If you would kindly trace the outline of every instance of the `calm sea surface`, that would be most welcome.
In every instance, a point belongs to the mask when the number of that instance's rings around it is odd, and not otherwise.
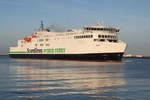
[[[0,56],[0,100],[150,100],[150,59],[125,59],[121,62],[88,62],[72,61],[50,60],[43,60],[21,59],[13,59],[6,56]]]

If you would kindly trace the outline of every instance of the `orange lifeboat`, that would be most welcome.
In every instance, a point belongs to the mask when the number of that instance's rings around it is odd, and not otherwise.
[[[31,40],[31,38],[29,37],[25,37],[24,40],[30,42]]]

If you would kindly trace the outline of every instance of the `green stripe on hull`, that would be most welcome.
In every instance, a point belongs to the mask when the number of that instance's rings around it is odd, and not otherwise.
[[[29,53],[26,51],[12,51],[9,53]]]
[[[42,49],[44,50],[40,49],[30,49],[26,51],[10,51],[10,54],[21,54],[23,53],[28,54],[26,53],[31,54],[35,54],[33,53],[37,54],[35,53],[42,54],[50,54],[61,53],[65,53],[66,51],[66,49],[64,48],[53,48],[49,49]],[[39,51],[40,51],[40,52],[39,53]]]
[[[50,49],[44,49],[44,53],[65,53],[65,48],[58,48],[52,49],[54,48]]]

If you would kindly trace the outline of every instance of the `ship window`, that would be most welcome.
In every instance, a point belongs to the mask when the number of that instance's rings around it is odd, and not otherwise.
[[[45,39],[47,41],[50,39]]]
[[[85,38],[93,38],[93,35],[82,35],[80,36],[74,36],[74,39],[78,39]]]
[[[40,44],[40,46],[43,46],[43,44]]]
[[[108,39],[109,42],[117,42],[117,40]]]
[[[101,35],[98,35],[99,38],[101,38]]]
[[[112,42],[114,40],[110,40],[108,39],[109,42]]]
[[[117,42],[117,40],[114,40],[114,42]]]
[[[39,39],[40,42],[45,40],[43,40],[43,39]]]
[[[100,39],[100,41],[105,41],[105,39]]]
[[[94,39],[94,41],[98,41],[98,39]]]
[[[104,38],[104,35],[102,35],[102,38]]]
[[[104,39],[94,39],[94,41],[100,42],[104,42],[106,40]]]
[[[49,44],[46,44],[46,46],[49,46]]]

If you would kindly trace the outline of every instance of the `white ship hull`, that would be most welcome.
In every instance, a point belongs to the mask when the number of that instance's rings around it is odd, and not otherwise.
[[[36,33],[36,37],[32,38],[33,39],[29,41],[27,40],[19,40],[18,42],[18,46],[16,47],[11,47],[10,50],[10,54],[9,52],[10,57],[17,58],[27,58],[54,59],[62,59],[81,60],[121,60],[122,56],[125,51],[126,47],[126,43],[122,42],[123,41],[118,40],[116,33],[111,33],[107,31],[108,32],[100,31],[92,31],[78,30],[80,31],[62,32],[53,32],[41,31]],[[99,36],[97,35],[100,35],[104,37],[100,38]],[[104,38],[105,35],[108,38]]]
[[[90,40],[88,45],[84,44],[85,45],[79,45],[80,43],[75,44],[75,43],[69,46],[69,42],[65,44],[61,43],[62,46],[51,46],[55,48],[44,48],[46,49],[40,48],[37,49],[33,48],[11,48],[13,49],[12,51],[14,52],[10,52],[10,57],[17,58],[29,58],[52,59],[62,59],[79,60],[121,60],[121,59],[126,47],[126,44],[124,42],[116,43],[110,43],[112,44],[105,42],[106,43],[93,44],[92,43],[90,47]],[[58,44],[57,42],[55,45]],[[79,44],[78,45],[78,46],[75,45]],[[86,41],[85,43],[87,43]],[[21,51],[18,51],[19,50]]]

